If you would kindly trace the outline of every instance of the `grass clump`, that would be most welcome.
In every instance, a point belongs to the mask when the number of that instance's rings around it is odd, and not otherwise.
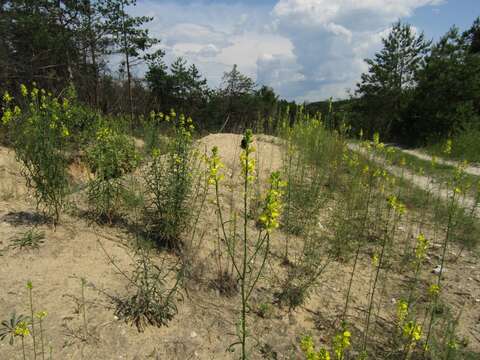
[[[45,237],[45,233],[39,231],[34,228],[28,230],[19,236],[12,238],[10,246],[11,248],[20,250],[27,249],[38,249],[44,242]]]

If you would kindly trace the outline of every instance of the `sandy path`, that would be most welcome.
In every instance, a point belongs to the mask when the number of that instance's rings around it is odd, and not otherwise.
[[[394,146],[390,146],[397,150],[402,152],[416,157],[422,160],[432,161],[432,156],[420,150],[412,149],[404,149]],[[465,168],[465,172],[471,175],[480,176],[480,166],[476,164],[470,164]],[[459,166],[461,163],[460,161],[448,160],[436,157],[436,162],[440,164],[455,167]]]
[[[410,170],[390,165],[386,165],[383,158],[379,156],[370,156],[370,159],[383,167],[392,174],[396,176],[405,178],[417,187],[430,192],[435,196],[443,200],[448,201],[452,198],[453,191],[444,187],[442,183],[435,182],[432,177],[415,174]],[[463,194],[459,202],[461,207],[468,211],[474,210],[476,217],[480,217],[480,208],[475,207],[476,201],[474,198]],[[347,145],[350,150],[367,156],[367,151],[357,144],[349,143]]]

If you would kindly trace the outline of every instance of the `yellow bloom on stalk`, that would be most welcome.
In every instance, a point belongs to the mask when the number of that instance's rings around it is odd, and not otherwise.
[[[450,155],[452,150],[452,140],[450,139],[448,139],[445,144],[443,149],[443,153],[447,155]]]
[[[6,104],[10,103],[13,99],[13,97],[8,93],[10,92],[6,91],[5,92],[3,96],[3,100]]]
[[[413,321],[409,321],[402,327],[404,337],[410,341],[412,346],[416,342],[420,340],[422,335],[422,330],[420,325],[418,325]]]
[[[400,160],[399,164],[401,165],[399,166],[403,166],[402,167],[406,165],[406,161],[405,157],[402,157]]]
[[[111,136],[112,132],[108,127],[103,127],[99,129],[96,134],[96,138],[98,141],[102,141],[105,140]]]
[[[417,260],[420,261],[424,259],[425,258],[428,246],[428,241],[425,237],[423,233],[420,233],[417,237],[417,243],[415,251],[415,255]]]
[[[388,197],[387,201],[390,207],[396,212],[401,215],[405,213],[406,212],[406,208],[405,205],[398,201],[397,197],[394,195],[392,195]]]
[[[62,136],[64,137],[68,137],[70,134],[68,129],[64,126],[62,126]]]
[[[13,116],[13,114],[11,110],[10,109],[6,109],[3,114],[2,117],[2,123],[5,125],[7,125],[11,120]]]
[[[152,157],[155,159],[159,157],[160,155],[160,150],[158,148],[154,148],[152,151]]]
[[[374,253],[372,257],[372,264],[375,268],[376,267],[379,265],[379,255],[376,253]]]
[[[211,151],[212,153],[211,157],[207,157],[206,160],[207,164],[208,162],[209,169],[209,173],[208,184],[210,185],[214,185],[216,184],[223,179],[224,175],[220,173],[220,169],[224,168],[224,164],[222,163],[218,154],[218,147],[214,146]]]
[[[435,167],[437,163],[437,158],[436,156],[432,156],[431,161],[432,168],[433,167]]]
[[[350,340],[351,334],[348,330],[346,330],[341,333],[336,335],[333,340],[333,348],[337,359],[339,360],[343,360],[344,358],[344,354],[346,349],[351,346]]]
[[[403,323],[408,315],[408,303],[404,300],[400,300],[397,304],[397,317],[398,321],[400,324]]]
[[[35,315],[35,317],[36,317],[40,320],[44,319],[47,315],[47,312],[45,311],[39,311],[41,312],[37,312]]]
[[[24,337],[30,335],[30,330],[29,330],[27,322],[23,321],[22,321],[18,323],[15,328],[15,335],[18,336]]]
[[[320,351],[316,352],[312,337],[310,336],[305,336],[301,339],[300,346],[306,358],[306,360],[329,360],[331,359],[330,354],[327,349],[320,349]]]
[[[428,293],[432,298],[438,296],[440,292],[440,287],[436,284],[432,284],[428,289]]]
[[[255,175],[255,159],[250,157],[251,153],[255,152],[255,148],[251,145],[253,141],[253,134],[251,130],[247,129],[241,143],[241,148],[243,149],[240,154],[240,161],[242,165],[242,173],[248,182],[252,182],[255,178],[254,173]]]
[[[69,105],[69,100],[66,98],[64,98],[62,104],[63,109],[66,110],[68,109],[70,104]]]
[[[21,84],[20,87],[22,96],[25,97],[29,96],[28,95],[28,91],[27,87],[23,84]]]
[[[280,174],[279,172],[273,172],[270,177],[270,188],[266,196],[264,208],[259,218],[260,224],[265,228],[267,232],[271,232],[274,229],[278,228],[279,224],[278,220],[280,216],[282,206],[281,199],[283,193],[282,188],[286,186],[285,182],[281,181]]]

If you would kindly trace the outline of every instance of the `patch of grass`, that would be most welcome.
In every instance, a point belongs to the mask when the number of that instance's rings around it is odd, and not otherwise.
[[[480,129],[466,129],[461,131],[452,138],[452,148],[448,158],[458,160],[466,160],[473,163],[480,163],[480,143],[478,140],[480,137]],[[433,155],[441,156],[445,156],[444,151],[445,141],[430,144],[425,147],[425,151]]]
[[[11,241],[10,247],[14,249],[22,250],[27,249],[38,249],[44,242],[45,237],[45,233],[41,232],[34,228],[28,230],[24,233],[19,236],[12,238]]]

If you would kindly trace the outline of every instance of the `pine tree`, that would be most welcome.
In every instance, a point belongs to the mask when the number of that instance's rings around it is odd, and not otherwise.
[[[392,137],[392,133],[401,126],[401,115],[408,104],[410,91],[415,87],[417,80],[417,74],[423,63],[425,55],[429,52],[430,42],[425,40],[423,33],[417,35],[410,25],[397,22],[393,26],[388,36],[382,39],[383,46],[382,50],[376,53],[373,59],[365,59],[369,67],[368,72],[361,75],[361,83],[357,84],[356,94],[363,100],[359,102],[361,112],[365,117],[369,117],[374,121],[368,125],[372,131],[378,131],[385,137]]]

